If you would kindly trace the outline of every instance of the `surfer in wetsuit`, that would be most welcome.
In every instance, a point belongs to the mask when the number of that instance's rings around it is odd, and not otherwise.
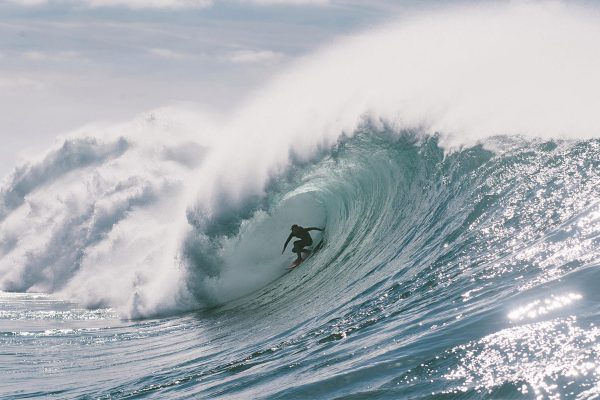
[[[304,228],[298,225],[294,224],[291,228],[291,232],[286,241],[283,248],[282,255],[292,237],[296,237],[300,239],[293,242],[293,248],[292,252],[296,253],[297,257],[296,262],[302,261],[301,254],[303,252],[308,252],[308,250],[304,250],[304,247],[312,245],[313,242],[309,232],[313,230],[323,231],[323,229],[314,227]]]

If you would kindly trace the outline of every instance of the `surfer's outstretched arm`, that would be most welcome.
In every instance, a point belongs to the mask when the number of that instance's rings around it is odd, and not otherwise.
[[[310,227],[305,229],[306,231],[310,231],[314,230],[323,231],[324,229],[325,228]]]
[[[293,232],[292,234],[291,232],[287,239],[285,243],[283,248],[282,253],[282,255],[285,250],[289,242],[293,236]]]

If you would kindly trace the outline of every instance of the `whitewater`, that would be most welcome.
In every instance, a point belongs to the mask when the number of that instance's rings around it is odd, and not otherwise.
[[[336,41],[301,59],[255,91],[243,104],[225,115],[214,115],[192,106],[171,106],[154,110],[117,125],[90,124],[60,137],[46,153],[18,164],[0,185],[0,393],[2,398],[237,398],[241,399],[558,398],[592,399],[600,397],[600,130],[600,40],[599,9],[592,5],[526,2],[449,8],[406,15],[398,21]],[[326,228],[312,237],[323,244],[298,269],[287,270],[295,255],[281,252],[291,224]]]

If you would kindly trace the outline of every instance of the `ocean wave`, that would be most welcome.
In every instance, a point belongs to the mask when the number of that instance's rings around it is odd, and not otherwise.
[[[515,398],[521,396],[591,398],[598,395],[600,224],[599,55],[600,29],[584,8],[553,2],[455,8],[412,18],[342,41],[302,61],[264,87],[243,106],[223,120],[181,108],[159,109],[117,127],[87,127],[62,139],[45,154],[16,168],[0,188],[0,289],[31,294],[1,292],[2,345],[8,358],[4,392],[27,397],[67,396],[125,398],[142,394],[183,398]],[[293,223],[326,228],[313,236],[318,247],[300,267],[286,271],[294,256],[280,251]]]
[[[493,207],[509,196],[516,202],[526,195],[510,192],[509,187],[541,173],[535,157],[573,146],[596,146],[592,139],[600,129],[596,115],[600,82],[593,73],[600,65],[595,49],[600,30],[581,7],[542,3],[452,9],[414,17],[342,41],[307,58],[273,80],[224,121],[176,108],[157,110],[119,127],[105,128],[88,127],[62,140],[44,156],[17,167],[4,181],[0,195],[0,286],[3,290],[56,292],[90,307],[109,306],[121,310],[125,316],[146,316],[223,304],[258,290],[281,277],[287,260],[276,252],[291,223],[327,226],[324,249],[312,261],[331,266],[340,257],[351,264],[372,257],[396,265],[418,235],[430,237],[413,251],[421,258],[473,236],[472,226]],[[544,215],[528,214],[530,226],[518,233],[525,244],[537,237],[536,224],[560,221],[592,194],[587,186],[569,197],[551,197],[563,192],[559,183],[547,181],[557,187],[543,205],[566,208],[547,221]],[[493,190],[470,193],[465,186],[474,173],[496,182]],[[510,147],[535,146],[532,158],[523,150],[519,160],[501,156]],[[503,227],[489,238],[490,245],[516,233],[514,228]],[[495,178],[489,168],[509,168],[518,176]],[[386,246],[397,247],[397,257],[380,255]],[[575,170],[575,179],[589,179],[588,172]],[[447,169],[454,171],[443,178],[434,174]],[[581,162],[593,165],[593,155]],[[496,164],[496,156],[509,165]]]

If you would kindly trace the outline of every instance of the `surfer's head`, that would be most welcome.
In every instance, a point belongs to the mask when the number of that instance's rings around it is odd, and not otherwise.
[[[300,227],[297,225],[295,224],[291,226],[291,231],[295,232],[295,231],[299,230]]]

